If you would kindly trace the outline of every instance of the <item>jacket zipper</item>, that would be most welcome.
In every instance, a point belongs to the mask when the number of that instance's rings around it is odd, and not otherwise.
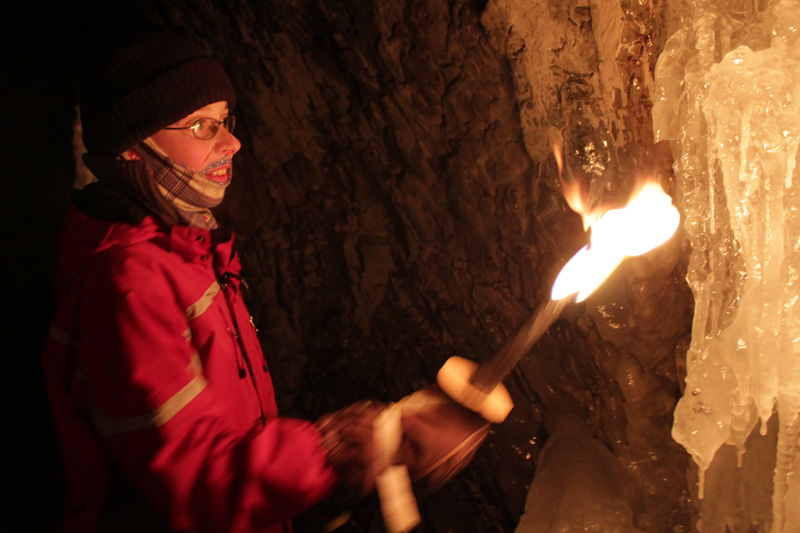
[[[249,370],[251,381],[257,397],[262,421],[266,420],[261,394],[257,384],[248,353],[245,349],[239,331],[235,311],[228,299],[228,280],[230,274],[226,272],[216,278],[222,290],[222,295],[229,313],[231,322],[232,330],[229,326],[228,330],[234,338],[237,349],[237,364],[240,379],[244,379]],[[244,364],[239,363],[240,359],[244,359]],[[252,316],[250,319],[252,325]],[[264,368],[266,371],[266,364]]]

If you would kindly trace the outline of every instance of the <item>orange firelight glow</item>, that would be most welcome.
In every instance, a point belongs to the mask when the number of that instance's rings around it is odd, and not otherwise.
[[[678,211],[672,204],[671,199],[656,182],[646,182],[631,198],[625,207],[611,210],[600,214],[583,212],[583,202],[567,196],[568,204],[584,217],[584,223],[591,231],[590,244],[578,251],[560,272],[553,286],[551,296],[553,300],[560,300],[577,292],[576,302],[580,302],[590,295],[615,269],[625,257],[640,255],[666,242],[676,231],[680,218]]]

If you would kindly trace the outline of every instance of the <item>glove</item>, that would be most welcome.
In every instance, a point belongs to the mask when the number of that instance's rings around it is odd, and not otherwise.
[[[416,487],[424,492],[437,490],[468,465],[477,450],[487,437],[491,424],[479,415],[457,403],[449,397],[436,385],[432,385],[405,398],[399,402],[402,406],[401,425],[403,436],[394,463],[406,465],[411,479]]]
[[[337,473],[343,496],[365,497],[375,486],[375,478],[391,465],[405,465],[416,488],[424,492],[437,490],[467,466],[488,434],[491,424],[479,415],[455,402],[436,385],[432,385],[402,399],[388,408],[382,403],[367,401],[354,403],[338,411],[324,415],[316,423],[329,463]]]
[[[377,402],[361,401],[350,405],[338,411],[326,414],[316,421],[315,425],[321,437],[322,445],[326,451],[328,464],[336,471],[343,496],[351,496],[362,497],[368,494],[374,487],[376,471],[373,438],[373,424],[376,417],[383,411],[385,406]]]
[[[374,445],[372,464],[385,525],[388,533],[407,533],[419,524],[421,519],[412,488],[412,483],[418,491],[429,492],[440,488],[467,465],[488,434],[490,424],[479,415],[455,402],[435,384],[406,397],[383,409],[373,421]]]

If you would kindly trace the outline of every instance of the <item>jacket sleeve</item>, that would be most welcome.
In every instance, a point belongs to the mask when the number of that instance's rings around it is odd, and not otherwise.
[[[152,503],[167,512],[173,529],[232,530],[257,531],[303,511],[330,494],[337,477],[329,466],[318,435],[311,422],[285,418],[275,418],[255,423],[245,430],[233,423],[225,388],[207,377],[193,344],[186,339],[190,332],[185,310],[177,303],[172,279],[153,272],[158,266],[147,262],[103,258],[96,260],[84,279],[76,348],[79,370],[85,380],[86,404],[94,424],[114,461]]]

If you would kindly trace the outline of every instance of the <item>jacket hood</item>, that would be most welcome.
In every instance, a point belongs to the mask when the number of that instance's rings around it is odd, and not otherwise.
[[[58,295],[62,295],[77,273],[86,262],[97,253],[116,245],[127,246],[152,239],[158,235],[158,226],[151,216],[145,217],[140,225],[91,218],[82,212],[73,203],[68,211],[61,228],[59,247],[57,253],[57,269],[55,277],[55,287]]]

